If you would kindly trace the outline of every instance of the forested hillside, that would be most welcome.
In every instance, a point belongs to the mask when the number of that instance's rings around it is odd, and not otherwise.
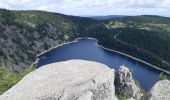
[[[26,67],[30,66],[36,59],[36,55],[43,51],[48,49],[51,47],[55,46],[64,42],[71,41],[79,37],[93,37],[98,39],[100,44],[106,47],[126,53],[138,58],[146,61],[161,68],[165,69],[170,70],[170,19],[168,18],[156,16],[145,16],[125,17],[115,18],[107,20],[96,20],[87,18],[70,16],[54,13],[42,11],[12,11],[1,9],[0,12],[0,65],[11,70],[15,71],[19,71]]]
[[[118,31],[114,38],[122,44],[120,45],[124,45],[126,49],[120,50],[128,54],[132,55],[136,57],[144,60],[150,63],[165,69],[170,70],[170,18],[163,17],[157,16],[137,16],[135,17],[126,17],[111,19],[106,21],[105,24],[108,28],[112,30],[116,30],[119,29],[119,33]]]
[[[29,66],[35,61],[36,57],[36,55],[49,48],[55,46],[64,42],[70,41],[76,38],[81,30],[82,34],[83,33],[82,31],[90,30],[92,28],[99,25],[100,26],[101,24],[93,20],[85,18],[81,18],[77,17],[67,16],[60,14],[41,11],[11,11],[3,9],[1,9],[0,12],[0,62],[1,66],[7,67],[8,69],[16,71],[19,71],[24,68]]]

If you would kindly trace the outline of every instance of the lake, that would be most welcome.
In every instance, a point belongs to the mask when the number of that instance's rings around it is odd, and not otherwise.
[[[64,61],[72,59],[79,59],[93,61],[99,62],[105,64],[111,68],[118,70],[121,65],[125,65],[125,66],[130,68],[133,69],[132,76],[133,74],[133,78],[139,81],[142,87],[145,91],[147,91],[158,81],[158,77],[161,72],[161,71],[155,69],[145,64],[135,60],[122,55],[102,48],[96,45],[97,41],[92,39],[81,39],[76,42],[75,42],[61,46],[52,50],[51,51],[40,56],[40,60],[38,63],[38,67],[40,67],[44,65],[56,62]],[[167,78],[170,79],[170,75],[167,75]]]

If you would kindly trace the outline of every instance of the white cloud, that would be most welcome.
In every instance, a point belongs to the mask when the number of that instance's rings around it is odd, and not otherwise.
[[[170,13],[168,13],[168,10],[170,10],[170,0],[1,0],[0,3],[0,7],[9,9],[22,10],[32,9],[37,10],[44,10],[62,13],[66,14],[79,15],[114,15],[118,14],[125,15],[147,14],[155,14],[159,15],[170,16]]]

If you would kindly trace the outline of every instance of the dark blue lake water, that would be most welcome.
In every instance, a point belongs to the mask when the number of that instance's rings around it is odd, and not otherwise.
[[[40,59],[39,64],[38,62],[38,67],[40,67],[44,65],[56,62],[58,62],[73,59],[79,59],[92,61],[96,61],[107,65],[111,68],[118,70],[121,65],[124,65],[128,67],[133,69],[133,71],[132,73],[134,78],[139,81],[143,89],[147,91],[156,83],[154,82],[158,81],[158,77],[161,71],[159,71],[151,67],[140,62],[127,57],[113,52],[109,51],[97,46],[95,40],[86,39],[82,39],[77,42],[64,45],[53,50],[39,57]],[[170,75],[167,75],[167,78],[170,79]]]

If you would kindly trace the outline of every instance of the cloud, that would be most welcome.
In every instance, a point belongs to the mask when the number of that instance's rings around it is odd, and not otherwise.
[[[49,11],[62,13],[72,15],[118,15],[130,15],[149,14],[153,14],[157,15],[170,16],[170,13],[168,13],[168,10],[170,10],[170,0],[1,0],[0,3],[0,7],[3,8],[18,10],[31,10],[29,9],[36,10],[44,10]]]

